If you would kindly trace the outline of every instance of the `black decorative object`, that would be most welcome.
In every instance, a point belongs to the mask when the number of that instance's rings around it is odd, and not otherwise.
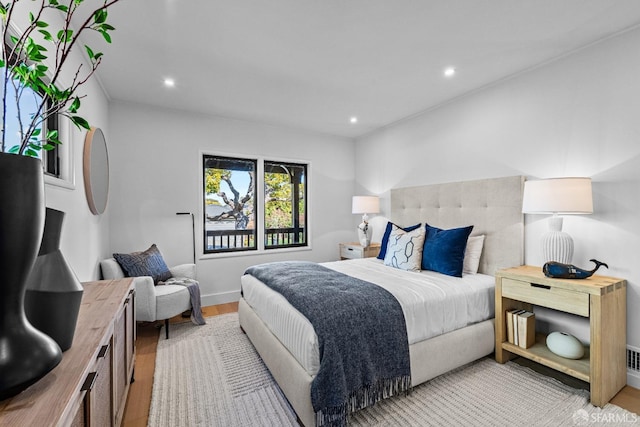
[[[543,272],[546,277],[572,279],[585,279],[591,276],[602,266],[608,268],[608,265],[595,259],[589,259],[596,264],[595,268],[592,270],[584,270],[570,264],[565,264],[553,261],[545,263],[543,267]]]
[[[63,352],[71,347],[83,293],[83,287],[66,261],[59,248],[62,225],[65,213],[51,208],[47,208],[44,231],[39,253],[34,266],[27,282],[25,300],[25,311],[28,319],[32,325],[55,340]]]
[[[45,214],[43,169],[40,159],[4,153],[0,153],[0,271],[3,277],[0,286],[0,400],[6,399],[20,392],[43,377],[61,361],[62,353],[55,341],[32,326],[26,318],[23,305],[27,279],[36,259],[40,245],[43,231]]]

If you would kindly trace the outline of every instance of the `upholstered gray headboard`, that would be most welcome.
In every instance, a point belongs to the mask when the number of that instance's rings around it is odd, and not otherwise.
[[[499,269],[523,264],[524,254],[523,242],[524,234],[522,207],[522,198],[524,182],[524,176],[509,177],[401,188],[391,190],[391,221],[404,227],[420,222],[441,228],[451,228],[474,225],[472,235],[485,235],[485,242],[478,272],[492,275]]]

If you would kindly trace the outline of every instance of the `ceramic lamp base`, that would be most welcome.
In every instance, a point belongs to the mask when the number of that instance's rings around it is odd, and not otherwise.
[[[357,230],[358,240],[360,244],[363,248],[365,248],[369,246],[371,242],[371,227],[364,227],[364,223],[358,226]]]

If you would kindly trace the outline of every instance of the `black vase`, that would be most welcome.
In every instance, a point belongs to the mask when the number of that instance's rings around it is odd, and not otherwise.
[[[12,396],[39,380],[58,364],[62,358],[62,352],[55,341],[32,326],[27,320],[23,305],[27,279],[37,257],[43,231],[45,212],[43,170],[39,159],[11,154],[0,153],[0,270],[2,277],[0,284],[0,401]]]
[[[59,248],[62,225],[65,213],[51,208],[46,208],[46,213],[43,237],[37,259],[27,282],[25,300],[25,312],[30,323],[35,327],[55,340],[64,352],[71,347],[83,293],[83,287],[66,261]]]

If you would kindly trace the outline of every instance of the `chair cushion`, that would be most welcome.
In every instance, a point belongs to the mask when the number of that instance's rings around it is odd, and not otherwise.
[[[156,293],[156,319],[160,320],[170,318],[190,309],[191,308],[190,295],[188,290],[185,286],[175,285],[159,285],[154,288]]]
[[[155,285],[160,281],[164,281],[172,277],[171,273],[164,260],[160,252],[154,243],[150,248],[144,251],[127,254],[114,253],[113,255],[127,277],[152,276]]]

